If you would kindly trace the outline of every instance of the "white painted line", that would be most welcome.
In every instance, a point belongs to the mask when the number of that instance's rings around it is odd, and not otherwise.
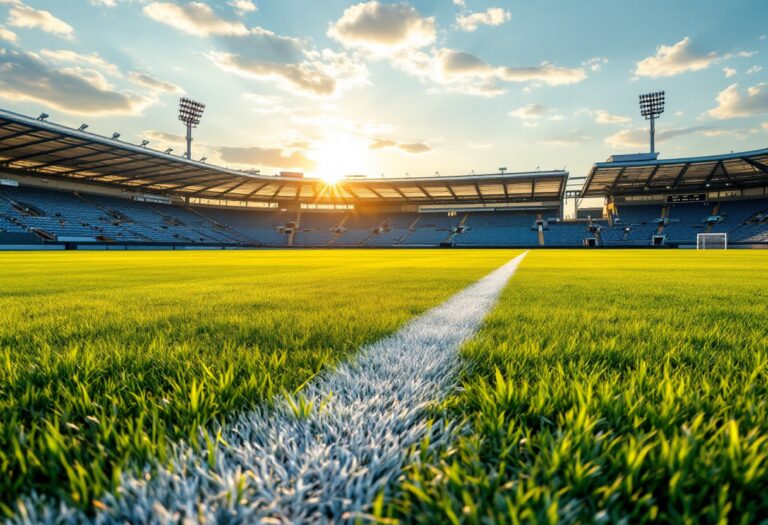
[[[459,348],[474,335],[527,251],[439,306],[414,319],[396,333],[361,350],[360,356],[309,385],[303,392],[304,399],[314,405],[309,416],[298,418],[285,398],[272,407],[251,411],[235,419],[222,433],[225,443],[215,447],[215,466],[210,469],[207,451],[196,452],[183,443],[173,446],[171,468],[162,467],[141,478],[125,476],[118,494],[104,497],[107,510],[90,519],[64,506],[40,506],[41,501],[31,497],[20,509],[15,522],[84,523],[252,523],[343,522],[368,511],[377,494],[396,480],[408,458],[408,449],[430,434],[433,447],[447,443],[452,434],[449,422],[438,421],[429,429],[425,418],[427,406],[445,396],[454,385],[460,365]]]

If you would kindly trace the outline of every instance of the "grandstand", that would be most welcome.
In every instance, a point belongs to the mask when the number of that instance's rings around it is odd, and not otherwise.
[[[730,246],[768,246],[768,150],[699,158],[659,160],[656,155],[620,155],[594,166],[575,195],[579,201],[600,197],[606,202],[602,211],[593,208],[566,222],[562,210],[570,175],[563,170],[419,178],[353,178],[329,184],[321,180],[286,175],[272,176],[227,169],[9,112],[0,110],[0,246],[50,249],[213,248],[260,247],[667,247],[695,246],[697,233],[728,233]]]
[[[684,247],[696,246],[697,233],[727,233],[729,244],[737,246],[765,247],[768,236],[768,149],[704,157],[658,160],[655,155],[637,155],[615,156],[603,163],[597,163],[590,172],[581,194],[581,198],[602,197],[606,202],[604,219],[595,223],[597,244],[608,247],[657,246]]]

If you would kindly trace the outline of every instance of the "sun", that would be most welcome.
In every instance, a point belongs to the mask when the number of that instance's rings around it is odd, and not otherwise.
[[[308,153],[308,157],[315,162],[315,168],[309,171],[310,175],[321,179],[330,185],[335,185],[347,176],[371,173],[375,168],[372,158],[369,152],[367,141],[360,137],[349,135],[336,135],[332,137],[327,137],[319,143]]]

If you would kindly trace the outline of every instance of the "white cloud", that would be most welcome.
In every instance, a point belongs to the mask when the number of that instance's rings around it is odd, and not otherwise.
[[[390,55],[408,50],[421,48],[432,44],[436,37],[436,27],[434,18],[424,18],[412,7],[405,4],[386,4],[375,1],[370,1],[351,6],[345,10],[341,18],[329,27],[328,35],[346,46],[358,48],[380,55]]]
[[[481,25],[498,26],[511,19],[511,13],[501,8],[494,7],[482,12],[478,12],[465,14],[461,14],[457,17],[456,21],[458,25],[463,31],[472,32],[476,30]]]
[[[609,62],[608,58],[604,57],[594,57],[581,64],[584,66],[588,67],[591,71],[596,72],[600,71],[603,65],[607,64]]]
[[[375,150],[384,149],[396,149],[404,153],[415,155],[429,152],[433,150],[429,145],[420,142],[414,143],[403,143],[390,139],[385,139],[377,138],[369,145],[369,149]]]
[[[240,165],[244,165],[262,167],[268,167],[282,169],[294,169],[310,171],[315,167],[315,162],[308,158],[302,151],[298,151],[294,149],[274,148],[252,147],[219,147],[220,158],[225,162]]]
[[[595,122],[602,124],[625,124],[631,122],[631,119],[625,116],[617,115],[612,114],[604,110],[597,110],[595,113]]]
[[[100,71],[116,76],[121,75],[116,65],[110,63],[96,53],[84,54],[69,50],[53,50],[43,49],[39,54],[49,60],[61,63],[72,63],[81,66],[85,64],[96,67]]]
[[[552,86],[573,84],[583,81],[587,76],[585,72],[582,68],[571,68],[556,66],[548,63],[544,63],[539,66],[527,67],[504,67],[500,69],[499,75],[501,79],[510,82],[526,82],[539,81]]]
[[[227,4],[234,8],[236,12],[242,16],[244,14],[257,11],[257,7],[252,0],[232,0]]]
[[[733,118],[754,116],[760,114],[768,113],[768,83],[761,83],[747,89],[746,96],[739,92],[738,84],[732,84],[718,94],[717,99],[718,106],[705,113],[709,116],[720,120]]]
[[[703,70],[722,58],[718,53],[714,52],[705,53],[698,50],[692,45],[690,37],[685,37],[682,41],[670,46],[664,45],[658,46],[656,55],[648,57],[637,63],[635,75],[656,78],[673,76],[685,72]]]
[[[493,97],[504,93],[502,83],[535,83],[539,82],[554,86],[578,82],[587,77],[583,68],[565,68],[546,63],[530,67],[493,67],[476,56],[466,52],[452,49],[443,48],[435,50],[431,54],[419,52],[395,60],[395,64],[402,69],[423,79],[432,82],[446,91],[481,96]]]
[[[68,113],[84,115],[138,115],[154,100],[127,92],[115,90],[99,72],[80,68],[54,68],[34,54],[0,49],[0,98],[17,101],[30,101]]]
[[[249,31],[242,22],[226,20],[218,17],[207,4],[197,1],[192,1],[182,5],[166,2],[152,2],[143,8],[144,14],[159,22],[170,26],[187,34],[202,37],[213,35],[247,35]]]
[[[0,40],[4,40],[15,44],[18,40],[17,34],[13,32],[2,27],[0,27]]]
[[[287,89],[302,94],[317,96],[334,96],[345,90],[368,83],[368,71],[365,65],[355,61],[346,55],[328,50],[309,53],[307,60],[296,63],[276,63],[236,54],[223,52],[211,52],[206,55],[218,67],[226,71],[251,78],[280,81]]]
[[[753,66],[747,70],[747,74],[751,75],[759,72],[762,71],[763,67],[758,65],[754,65],[756,66]]]
[[[142,86],[151,90],[172,94],[183,94],[184,90],[179,86],[170,82],[159,79],[149,74],[135,71],[128,74],[131,81],[138,85]]]
[[[620,131],[606,138],[605,143],[614,148],[643,148],[648,146],[649,142],[649,137],[648,130],[643,128],[635,128]],[[704,126],[695,126],[695,127],[664,129],[656,132],[656,143],[664,142],[679,137],[700,134],[710,136],[732,134],[728,131]]]
[[[737,70],[733,68],[727,67],[723,69],[724,75],[725,73],[726,78],[730,78],[737,75]]]
[[[509,112],[509,116],[511,116],[522,120],[524,125],[528,127],[533,127],[538,125],[538,121],[542,119],[551,109],[541,104],[528,104],[528,105],[520,107]]]
[[[92,5],[108,7],[116,7],[117,3],[116,0],[89,0]]]
[[[12,26],[24,28],[36,28],[45,32],[68,38],[74,38],[74,31],[73,27],[53,15],[48,11],[35,9],[17,1],[10,10],[8,22]]]

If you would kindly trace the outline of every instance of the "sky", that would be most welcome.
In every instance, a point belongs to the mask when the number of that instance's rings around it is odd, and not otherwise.
[[[207,105],[196,135],[192,157],[236,169],[257,169],[264,173],[298,171],[331,179],[347,175],[398,177],[497,172],[502,166],[511,172],[568,168],[572,177],[585,176],[590,166],[612,154],[647,150],[647,125],[638,112],[637,95],[665,89],[668,108],[658,123],[657,146],[662,158],[723,153],[768,147],[768,3],[764,0],[539,0],[535,1],[431,0],[349,2],[340,0],[0,0],[0,108],[34,116],[46,111],[52,121],[76,127],[87,122],[89,131],[135,143],[148,139],[152,148],[184,153],[183,126],[177,119],[178,98],[186,95]]]

